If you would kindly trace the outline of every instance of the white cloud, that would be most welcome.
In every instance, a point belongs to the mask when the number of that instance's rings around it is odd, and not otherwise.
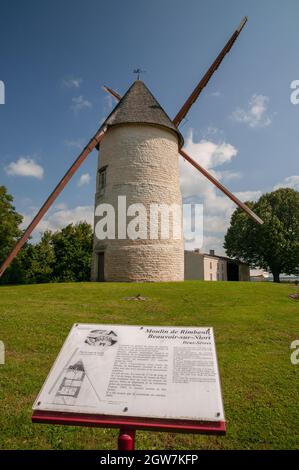
[[[91,179],[91,177],[89,173],[85,173],[83,174],[82,174],[78,182],[78,187],[80,187],[86,184],[90,184],[89,183]]]
[[[209,253],[210,248],[215,250],[215,254],[221,256],[226,256],[225,251],[223,247],[223,237],[219,236],[218,237],[213,235],[205,235],[204,239],[203,244],[200,248],[196,242],[191,242],[185,245],[185,249],[189,250],[193,250],[197,248],[199,248],[202,253]]]
[[[294,189],[299,190],[299,175],[294,175],[287,177],[282,181],[284,182],[279,183],[276,185],[275,185],[273,189],[276,190],[280,188],[286,187]]]
[[[68,88],[79,88],[83,80],[82,78],[71,78],[67,79],[64,79],[63,81],[63,85]]]
[[[40,234],[47,230],[55,231],[62,228],[71,223],[75,224],[81,221],[85,221],[93,226],[94,212],[94,206],[79,206],[72,208],[68,208],[68,206],[62,203],[57,205],[54,210],[49,213],[41,220],[36,229],[33,233],[33,242],[37,242],[40,238]],[[23,221],[20,227],[23,229],[27,227],[35,215],[36,211],[35,211],[30,214],[23,215]],[[60,210],[59,207],[63,207]]]
[[[200,248],[203,252],[213,248],[219,254],[224,254],[223,245],[224,235],[230,223],[230,218],[236,206],[231,200],[216,188],[213,184],[191,165],[181,157],[180,162],[180,175],[181,187],[183,198],[189,202],[203,203],[204,209],[204,235],[202,247],[197,246],[196,243],[185,243],[186,249]],[[214,169],[214,168],[231,162],[236,156],[238,151],[233,145],[225,142],[216,143],[208,140],[202,140],[199,142],[194,142],[192,132],[186,142],[186,152],[195,160],[212,174],[219,180],[226,180],[234,178],[241,178],[241,174],[230,170]],[[243,201],[250,200],[255,200],[261,195],[261,191],[245,191],[234,194]]]
[[[237,179],[241,179],[243,176],[244,175],[240,172],[228,170],[224,170],[219,172],[214,172],[218,175],[218,179],[221,179],[225,181],[229,181]]]
[[[267,114],[268,109],[269,97],[262,95],[254,94],[249,101],[247,109],[238,108],[233,112],[231,117],[236,121],[247,124],[252,128],[262,127],[266,127],[271,124],[272,120],[268,113]]]
[[[24,176],[28,177],[29,176],[34,177],[38,179],[43,179],[44,171],[43,167],[36,163],[32,158],[28,157],[20,157],[16,162],[12,162],[5,168],[6,174],[13,176]]]
[[[216,167],[225,163],[229,163],[236,156],[238,151],[233,145],[224,142],[216,143],[209,140],[203,139],[198,142],[193,142],[193,133],[191,131],[187,139],[185,147],[188,154],[207,170],[211,170]],[[181,157],[180,162],[181,186],[183,197],[200,194],[203,192],[211,192],[209,188],[213,187],[207,179],[203,177],[199,180],[195,175],[195,171],[199,176],[199,173],[187,162],[185,162]],[[217,178],[221,175],[221,171],[217,173]],[[214,172],[215,178],[216,173]]]
[[[89,109],[92,107],[92,103],[84,98],[81,94],[80,96],[72,98],[72,102],[71,109],[76,113],[84,109]]]
[[[209,250],[212,249],[214,250],[216,255],[222,256],[226,256],[225,249],[224,251],[223,244],[223,239],[222,237],[212,236],[205,236],[203,245],[202,250],[202,252],[209,253]]]
[[[243,202],[250,201],[257,201],[261,196],[263,191],[257,190],[254,191],[247,191],[237,192],[233,193]]]
[[[93,225],[93,220],[94,206],[78,206],[72,209],[68,208],[62,209],[54,212],[44,219],[40,224],[39,229],[43,231],[46,229],[55,230],[60,229],[71,223],[75,224],[81,221],[85,221]]]

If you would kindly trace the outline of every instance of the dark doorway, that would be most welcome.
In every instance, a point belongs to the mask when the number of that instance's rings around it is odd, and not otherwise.
[[[99,254],[98,252],[98,280],[99,282],[103,282],[105,280],[104,275],[104,252],[100,252]]]
[[[239,266],[237,263],[227,262],[227,280],[230,281],[239,281]]]

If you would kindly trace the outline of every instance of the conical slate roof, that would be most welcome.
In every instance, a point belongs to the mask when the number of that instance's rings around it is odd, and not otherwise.
[[[170,129],[176,133],[179,139],[179,146],[181,147],[184,143],[182,135],[163,109],[146,86],[141,80],[136,80],[132,85],[106,120],[103,125],[108,127],[121,124],[130,123],[145,123],[162,126]]]

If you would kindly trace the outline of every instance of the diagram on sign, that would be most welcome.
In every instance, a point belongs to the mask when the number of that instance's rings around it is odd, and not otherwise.
[[[54,403],[61,404],[74,405],[78,396],[84,380],[85,376],[86,376],[84,367],[83,362],[80,360],[74,364],[70,365],[66,370],[63,377],[62,381],[57,391],[55,396]]]
[[[59,405],[75,406],[79,401],[79,395],[81,391],[84,392],[84,396],[88,395],[92,395],[91,391],[92,389],[99,402],[100,398],[86,370],[82,359],[75,360],[74,358],[80,348],[76,348],[69,360],[56,379],[55,382],[49,391],[49,395],[52,395],[53,390],[56,390],[52,403]]]

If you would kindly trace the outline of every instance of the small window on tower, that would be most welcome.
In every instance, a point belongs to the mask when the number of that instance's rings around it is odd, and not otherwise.
[[[98,174],[98,183],[99,191],[102,195],[103,194],[106,186],[106,178],[107,166],[104,167],[99,169]]]

